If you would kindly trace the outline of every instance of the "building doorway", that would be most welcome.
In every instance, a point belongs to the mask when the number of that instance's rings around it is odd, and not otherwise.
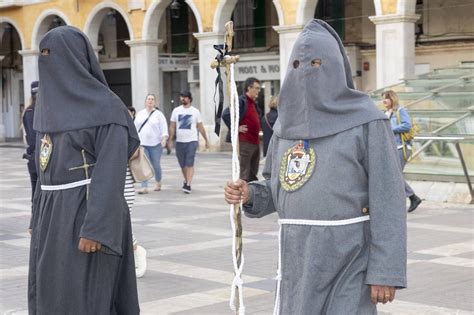
[[[188,75],[188,71],[170,71],[166,72],[163,72],[163,103],[158,105],[169,122],[173,109],[181,105],[179,96],[180,92],[185,90],[189,90]],[[193,95],[193,98],[197,96],[198,95]]]

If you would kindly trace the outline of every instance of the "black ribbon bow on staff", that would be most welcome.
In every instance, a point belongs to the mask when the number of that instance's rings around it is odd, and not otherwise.
[[[213,45],[214,49],[216,49],[219,53],[215,58],[217,65],[216,70],[218,75],[215,81],[215,91],[214,95],[215,113],[215,132],[219,137],[221,126],[221,121],[223,109],[224,96],[222,76],[220,66],[224,59],[224,55],[228,55],[227,45],[223,44],[224,45]],[[216,103],[215,96],[216,98],[217,88],[219,91],[219,102],[217,106]]]

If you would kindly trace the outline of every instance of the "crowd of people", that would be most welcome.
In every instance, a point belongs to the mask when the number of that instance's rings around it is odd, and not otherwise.
[[[271,97],[266,114],[257,102],[261,89],[261,82],[255,77],[247,78],[239,103],[240,180],[225,184],[224,199],[231,204],[243,203],[245,214],[250,217],[261,217],[277,211],[280,218],[280,251],[275,314],[322,313],[343,314],[350,310],[373,315],[377,303],[387,303],[395,298],[395,290],[406,287],[406,221],[405,196],[410,199],[409,213],[417,208],[421,200],[403,179],[402,171],[413,149],[413,141],[403,141],[401,135],[411,128],[408,112],[400,106],[395,91],[386,91],[383,95],[384,113],[375,107],[368,96],[354,88],[346,55],[338,35],[324,22],[315,19],[307,25],[296,42],[287,75],[280,94]],[[199,110],[192,105],[193,97],[190,91],[180,92],[180,106],[174,108],[168,123],[153,94],[146,94],[144,108],[138,112],[132,107],[128,107],[109,89],[93,49],[86,36],[76,28],[65,26],[49,31],[40,43],[39,81],[31,84],[31,105],[25,110],[23,121],[28,147],[26,153],[32,188],[31,240],[28,299],[30,314],[68,313],[72,309],[82,314],[139,314],[136,278],[144,275],[146,268],[146,251],[133,236],[130,217],[135,199],[135,181],[130,163],[143,150],[154,171],[154,192],[163,190],[161,158],[164,149],[173,147],[183,176],[182,192],[190,195],[200,134],[209,149],[209,143]],[[139,182],[138,194],[150,194],[148,180]],[[223,120],[230,128],[230,111],[228,107],[223,113]],[[260,179],[258,174],[263,150],[265,165]]]

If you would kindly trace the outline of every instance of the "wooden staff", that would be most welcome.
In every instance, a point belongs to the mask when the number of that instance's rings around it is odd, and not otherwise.
[[[235,256],[237,259],[237,267],[240,268],[242,259],[242,226],[241,215],[242,213],[240,204],[236,204],[232,207],[234,208],[233,217],[235,224]],[[232,85],[230,72],[231,64],[234,64],[240,60],[240,56],[236,55],[236,56],[225,55],[220,65],[224,67],[227,79],[227,94],[230,98],[230,112],[235,118],[235,114],[239,109],[239,104],[235,104],[235,99],[231,92]],[[225,44],[227,48],[226,51],[230,54],[232,48],[234,32],[233,23],[234,22],[230,21],[225,24]],[[239,301],[239,291],[238,287],[235,287],[235,292],[236,314],[239,314],[240,305]],[[216,59],[211,64],[211,68],[215,69],[220,64]],[[237,156],[239,156],[239,151],[238,138],[234,141],[237,141],[236,147],[237,149]],[[238,121],[234,120],[237,125]]]

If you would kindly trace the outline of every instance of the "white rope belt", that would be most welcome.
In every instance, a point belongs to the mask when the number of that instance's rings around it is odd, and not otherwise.
[[[91,183],[91,178],[83,180],[65,184],[57,185],[41,185],[41,190],[48,191],[64,190],[78,187],[87,185]]]
[[[282,269],[282,243],[281,239],[282,233],[282,225],[293,225],[316,226],[338,226],[347,225],[371,220],[369,215],[364,215],[366,216],[362,216],[349,219],[339,220],[314,220],[292,219],[282,219],[278,220],[280,227],[278,237],[279,248],[278,267],[276,281],[277,279],[277,288],[275,304],[273,314],[278,315],[280,312],[280,293],[281,289]]]

